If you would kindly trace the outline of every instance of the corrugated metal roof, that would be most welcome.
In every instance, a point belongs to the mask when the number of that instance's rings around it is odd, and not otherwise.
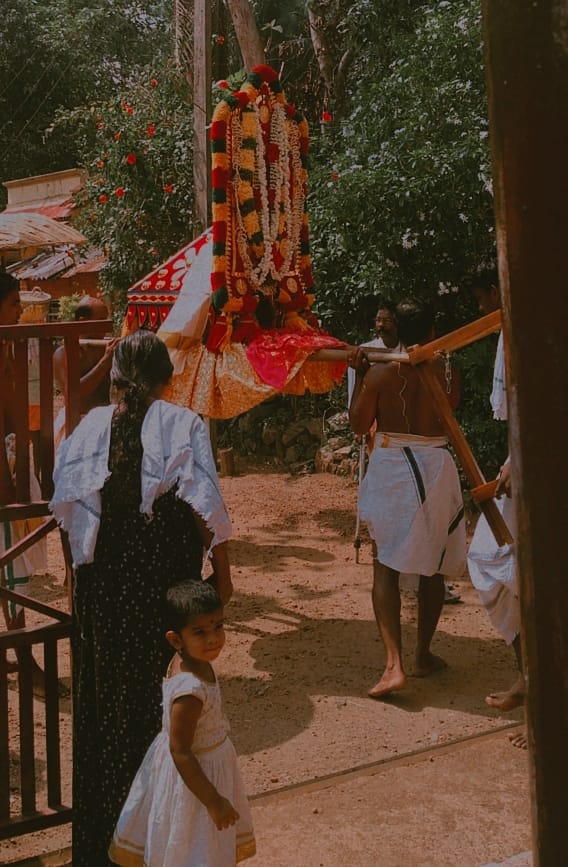
[[[55,220],[61,220],[70,216],[75,206],[73,199],[69,197],[51,197],[44,200],[23,205],[7,205],[3,213],[36,213]]]
[[[101,250],[90,251],[85,259],[80,259],[77,251],[72,248],[66,247],[54,251],[40,253],[28,260],[17,262],[6,269],[18,280],[46,280],[56,276],[66,279],[81,273],[97,272],[105,265],[106,259]]]

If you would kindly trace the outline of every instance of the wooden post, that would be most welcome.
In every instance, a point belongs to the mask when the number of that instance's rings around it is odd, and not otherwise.
[[[528,677],[527,718],[533,818],[533,865],[552,867],[568,863],[565,790],[568,773],[568,591],[565,536],[568,525],[568,451],[565,444],[568,427],[568,354],[566,350],[566,328],[568,321],[568,273],[566,251],[568,229],[568,19],[566,2],[553,0],[484,0],[483,9],[500,283],[503,298],[504,334],[507,353],[513,486],[517,516],[517,549],[526,673]],[[542,349],[538,364],[531,355],[530,346]]]
[[[208,125],[211,115],[211,5],[209,0],[194,0],[194,57],[193,80],[194,115],[194,145],[193,150],[194,176],[195,219],[199,224],[199,231],[206,229],[210,223],[210,154],[208,134]]]

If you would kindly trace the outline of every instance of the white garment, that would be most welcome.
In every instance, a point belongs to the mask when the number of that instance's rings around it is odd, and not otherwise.
[[[520,607],[518,595],[515,550],[514,544],[497,545],[492,531],[484,515],[480,514],[468,553],[468,568],[471,580],[476,589],[494,627],[509,645],[520,632]],[[515,531],[515,520],[513,499],[502,496],[496,503],[512,535]]]
[[[505,363],[503,333],[501,330],[499,336],[494,365],[493,381],[492,390],[490,397],[490,401],[493,411],[493,417],[498,420],[508,421],[508,414]]]
[[[367,348],[382,349],[389,352],[399,352],[403,351],[402,345],[400,342],[394,347],[387,347],[382,338],[378,337],[370,341],[360,345]],[[348,366],[347,373],[347,406],[350,406],[355,385],[355,370]]]
[[[255,854],[255,846],[252,819],[234,748],[228,736],[229,726],[223,713],[218,682],[208,683],[191,673],[182,672],[163,681],[163,728],[149,748],[133,783],[117,824],[109,852],[113,861],[119,865],[147,867],[233,867],[239,861]],[[205,775],[220,793],[230,801],[240,816],[236,824],[221,831],[217,830],[205,807],[184,783],[173,762],[169,746],[171,708],[175,700],[186,695],[193,695],[202,702],[203,707],[197,723],[192,749]]]
[[[219,487],[216,468],[205,424],[197,414],[190,410],[158,399],[149,406],[140,431],[143,450],[141,473],[142,498],[139,511],[151,519],[153,502],[177,483],[177,497],[189,504],[203,519],[213,534],[210,549],[231,537],[231,524]],[[62,442],[56,454],[54,477],[55,491],[49,507],[59,523],[67,531],[75,566],[93,562],[101,514],[101,491],[109,474],[108,466],[112,416],[116,405],[93,408],[81,421],[70,437]]]
[[[458,474],[453,460],[448,450],[438,446],[442,439],[378,433],[375,447],[370,457],[367,472],[360,487],[359,502],[361,519],[367,522],[370,534],[377,546],[379,562],[397,571],[429,576],[438,573],[459,577],[464,571],[466,547],[464,509]],[[394,445],[397,441],[405,444]]]

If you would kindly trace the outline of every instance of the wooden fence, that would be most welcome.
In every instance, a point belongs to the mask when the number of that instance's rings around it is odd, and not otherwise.
[[[60,708],[58,658],[60,643],[69,641],[71,633],[71,615],[0,586],[0,600],[4,609],[10,601],[42,614],[52,622],[32,627],[0,632],[0,840],[65,823],[71,821],[71,806],[62,803]],[[7,342],[13,349],[16,401],[14,422],[16,443],[15,502],[0,504],[0,523],[38,518],[44,521],[0,556],[0,572],[14,559],[57,527],[49,513],[48,504],[53,492],[54,438],[54,407],[53,354],[56,345],[62,341],[66,351],[68,374],[63,400],[65,408],[65,431],[68,436],[80,419],[80,336],[102,337],[111,330],[112,323],[108,320],[28,325],[0,326],[0,351]],[[29,340],[37,340],[39,345],[40,424],[38,450],[35,461],[42,495],[34,500],[31,495],[28,366]],[[33,646],[43,647],[45,679],[45,733],[41,744],[36,726],[32,678]],[[18,661],[17,691],[18,695],[19,744],[16,756],[10,754],[9,697],[13,683],[9,678],[8,651],[15,653]],[[38,776],[38,756],[45,760],[45,781]],[[10,764],[13,771],[19,767],[19,780],[11,779]],[[40,783],[46,795],[39,798]]]

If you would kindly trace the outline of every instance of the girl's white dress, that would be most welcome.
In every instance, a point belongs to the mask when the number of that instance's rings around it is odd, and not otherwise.
[[[256,853],[251,814],[233,745],[228,736],[229,725],[223,713],[218,682],[209,683],[191,673],[181,672],[163,681],[163,729],[150,746],[135,778],[117,824],[109,851],[110,860],[124,867],[232,867],[238,862]],[[205,807],[185,785],[173,762],[169,747],[171,707],[175,699],[185,695],[195,695],[204,705],[197,723],[192,749],[205,774],[220,793],[230,801],[241,817],[236,824],[227,829],[218,831]]]

